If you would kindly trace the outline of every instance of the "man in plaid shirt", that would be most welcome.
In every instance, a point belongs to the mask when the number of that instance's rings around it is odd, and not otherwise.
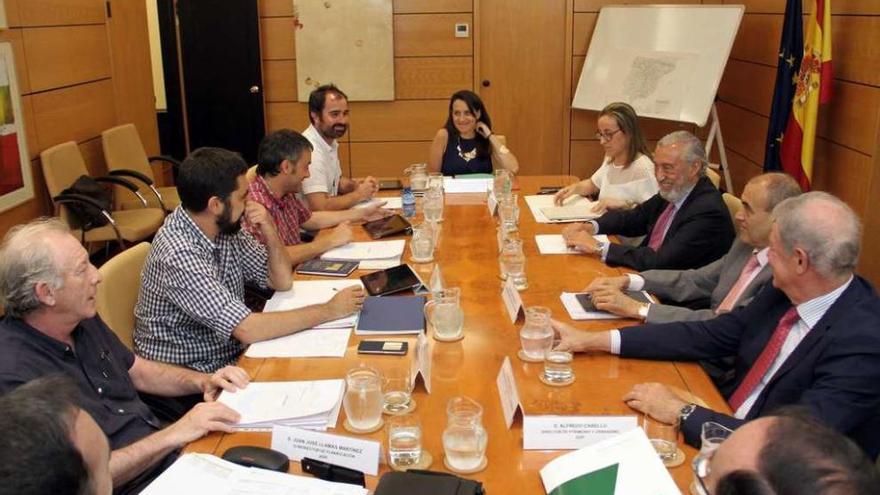
[[[282,129],[267,135],[260,144],[258,154],[257,177],[249,184],[249,198],[265,206],[274,223],[277,231],[294,265],[313,258],[333,248],[346,244],[351,241],[352,233],[349,222],[382,218],[387,210],[381,210],[384,203],[374,202],[363,208],[356,208],[338,211],[321,211],[311,212],[298,196],[302,189],[302,181],[309,177],[312,145],[303,135],[288,129]],[[309,243],[301,243],[300,229],[318,230],[334,226],[333,230]],[[266,240],[258,226],[250,223],[245,216],[243,225],[256,239],[265,244]]]
[[[360,287],[341,290],[330,302],[289,311],[253,314],[244,304],[244,282],[279,290],[288,290],[292,285],[292,263],[271,219],[263,206],[248,199],[246,164],[239,155],[219,148],[200,148],[189,155],[180,168],[177,184],[182,203],[167,219],[155,237],[142,274],[142,283],[136,308],[135,351],[140,355],[154,360],[177,364],[205,372],[211,372],[233,362],[242,352],[247,344],[283,336],[352,314],[363,305],[364,292]],[[246,216],[249,223],[258,227],[266,243],[261,246],[248,232],[241,230],[241,219]]]

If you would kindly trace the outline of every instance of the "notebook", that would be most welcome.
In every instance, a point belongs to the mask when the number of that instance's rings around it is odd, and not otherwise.
[[[416,334],[423,332],[425,328],[424,309],[426,301],[426,296],[398,296],[384,297],[370,296],[365,299],[355,331],[355,335]]]
[[[594,306],[589,293],[579,293],[574,296],[586,312],[596,312],[600,311]],[[652,302],[644,291],[624,291],[624,294],[633,299],[639,302],[648,303],[652,303]]]
[[[593,211],[591,207],[583,204],[575,204],[573,205],[557,206],[541,208],[541,212],[551,221],[586,220],[597,218],[599,216]]]
[[[297,266],[296,273],[308,275],[330,276],[339,277],[346,277],[358,268],[359,263],[355,261],[333,260],[312,259],[304,262]]]

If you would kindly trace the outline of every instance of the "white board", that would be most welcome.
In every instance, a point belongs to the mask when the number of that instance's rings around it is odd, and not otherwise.
[[[633,5],[629,6],[606,6],[601,9],[572,104],[575,109],[600,110],[610,102],[623,101],[633,106],[639,116],[694,123],[702,127],[706,123],[745,8],[741,5]]]
[[[392,0],[294,0],[294,7],[299,24],[296,28],[295,50],[296,54],[298,101],[307,102],[311,91],[323,84],[333,83],[347,94],[349,101],[394,101],[394,81],[393,24]]]

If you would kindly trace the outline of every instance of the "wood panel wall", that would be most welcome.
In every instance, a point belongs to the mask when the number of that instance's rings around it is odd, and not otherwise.
[[[479,0],[394,0],[396,101],[387,103],[352,103],[351,131],[342,144],[344,166],[350,174],[396,174],[406,164],[426,160],[429,141],[445,117],[446,97],[458,88],[473,88],[475,51],[473,42],[456,43],[447,36],[455,22],[471,22],[479,13]],[[827,190],[848,202],[865,220],[865,239],[860,271],[880,284],[880,212],[870,207],[871,198],[880,197],[880,61],[875,48],[880,42],[880,2],[868,0],[836,0],[833,4],[834,102],[820,112],[814,181],[815,189]],[[737,3],[746,5],[746,12],[719,90],[718,108],[735,192],[740,192],[747,179],[760,173],[785,0],[670,0],[662,3],[712,4]],[[289,126],[301,130],[309,124],[305,104],[297,102],[292,8],[290,0],[260,0],[268,130]],[[546,77],[570,77],[567,91],[572,98],[601,6],[624,3],[657,3],[652,0],[568,0],[570,11],[564,26],[546,36],[564,36],[571,41],[563,74],[550,74]],[[573,109],[561,117],[569,133],[561,138],[566,165],[562,168],[579,177],[587,177],[601,165],[602,148],[594,137],[596,113]],[[684,128],[705,137],[706,131],[691,125],[646,119],[642,124],[651,145],[668,132]],[[810,7],[810,0],[805,0],[805,13]]]
[[[144,1],[110,0],[112,17],[108,18],[106,0],[4,0],[10,28],[0,31],[0,40],[13,43],[25,122],[28,151],[34,176],[35,198],[0,214],[0,236],[12,226],[42,215],[52,214],[53,210],[42,176],[38,157],[40,152],[63,141],[75,140],[79,145],[91,174],[104,174],[106,170],[101,148],[100,132],[121,123],[135,122],[148,153],[156,154],[159,148],[153,94]]]
[[[828,191],[846,201],[865,221],[863,248],[859,271],[880,285],[880,216],[871,205],[880,193],[880,149],[880,59],[875,48],[880,42],[880,3],[856,0],[839,0],[832,3],[832,33],[834,77],[832,102],[819,110],[813,181],[813,189]],[[747,179],[761,173],[764,159],[764,146],[774,85],[785,0],[722,0],[726,3],[745,3],[746,12],[719,89],[718,108],[735,190],[740,193]],[[812,6],[810,0],[803,1],[805,18]]]
[[[436,132],[445,122],[449,95],[460,89],[473,89],[474,53],[473,37],[456,39],[453,35],[455,23],[466,22],[474,29],[473,0],[393,0],[395,82],[395,102],[352,102],[350,129],[340,143],[340,156],[344,173],[359,176],[369,175],[397,176],[408,164],[426,162],[430,143]],[[292,0],[259,0],[267,132],[284,127],[302,131],[309,125],[307,104],[298,102],[296,83],[295,40]]]

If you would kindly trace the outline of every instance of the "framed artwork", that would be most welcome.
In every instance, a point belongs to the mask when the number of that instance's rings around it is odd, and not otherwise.
[[[1,42],[0,47],[0,213],[33,198],[34,193],[30,161],[28,156],[20,95],[16,76],[12,46],[10,42]]]

